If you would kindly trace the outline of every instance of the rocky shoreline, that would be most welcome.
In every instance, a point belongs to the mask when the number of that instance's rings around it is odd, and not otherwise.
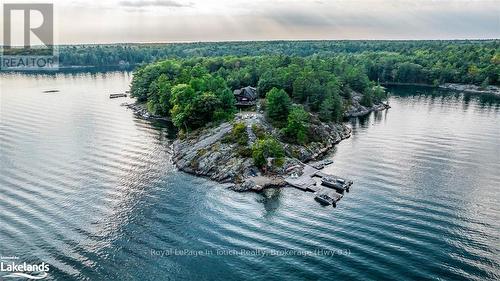
[[[483,88],[479,86],[475,85],[467,84],[463,84],[447,83],[439,86],[439,88],[464,92],[468,93],[479,94],[491,94],[500,97],[500,87],[491,85]]]
[[[170,121],[170,118],[161,116],[158,116],[150,113],[147,109],[147,107],[145,103],[141,103],[136,102],[132,103],[123,103],[120,105],[128,108],[131,109],[134,114],[135,115],[143,119],[150,120],[159,120]]]
[[[303,145],[288,143],[280,140],[280,130],[272,126],[266,119],[263,112],[248,111],[236,114],[234,120],[214,126],[199,129],[176,139],[171,145],[172,161],[179,170],[198,176],[205,177],[218,182],[235,191],[252,191],[259,192],[266,188],[286,186],[285,178],[292,174],[300,175],[307,163],[316,167],[322,167],[332,162],[318,161],[334,147],[339,142],[350,137],[352,132],[351,128],[342,123],[326,123],[319,120],[316,115],[310,114],[309,134],[315,137]],[[259,133],[265,133],[278,139],[285,152],[284,164],[280,167],[264,172],[255,166],[251,154],[251,148],[258,138]],[[367,107],[360,105],[361,94],[353,92],[350,106],[343,117],[347,118],[363,116],[375,111],[380,111],[390,108],[389,104],[382,103]],[[148,120],[162,120],[169,121],[169,118],[154,115],[148,112],[146,104],[142,103],[123,103],[122,105],[132,110],[137,117]],[[244,123],[246,127],[248,142],[243,146],[237,143],[225,141],[236,123]],[[257,127],[260,132],[255,132]]]
[[[306,162],[315,165],[324,166],[324,163],[313,163],[329,152],[339,142],[350,137],[352,132],[351,128],[341,123],[324,123],[311,114],[310,134],[316,137],[305,145],[292,144],[281,141],[279,137],[280,131],[273,127],[260,112],[243,112],[237,114],[234,121],[223,123],[215,127],[206,128],[193,132],[181,139],[177,139],[172,146],[172,160],[178,169],[191,174],[208,178],[215,181],[226,184],[231,189],[237,191],[254,191],[258,192],[269,187],[282,187],[286,185],[284,178],[292,174],[301,174]],[[247,152],[257,140],[255,128],[275,137],[279,140],[285,151],[285,158],[284,163],[281,167],[269,170],[265,174],[255,166],[252,157]],[[245,145],[224,141],[230,133],[235,123],[244,123],[247,129],[248,141]],[[368,108],[362,108],[355,111],[357,116],[389,108],[384,103]]]
[[[366,107],[360,104],[361,98],[362,100],[362,96],[360,93],[352,92],[351,103],[351,104],[344,114],[344,118],[358,117],[366,115],[374,111],[381,111],[387,109],[391,108],[390,107],[388,103],[382,103],[376,104],[370,107]]]
[[[231,183],[230,188],[239,191],[259,191],[267,187],[273,187],[284,186],[284,176],[293,173],[299,173],[305,162],[316,160],[329,151],[336,144],[342,140],[350,137],[351,129],[343,124],[329,124],[318,122],[311,125],[312,129],[319,138],[305,145],[291,144],[280,141],[285,151],[285,160],[283,166],[264,173],[255,166],[251,155],[245,154],[242,150],[250,149],[257,139],[252,130],[257,126],[268,134],[275,136],[279,135],[279,130],[275,129],[267,122],[262,114],[254,112],[238,113],[233,122],[227,122],[215,127],[203,129],[173,143],[172,152],[173,163],[182,171],[223,183]],[[239,143],[225,142],[225,137],[230,134],[234,123],[245,123],[249,132],[248,142],[243,148]]]
[[[483,87],[471,84],[446,83],[445,84],[437,85],[418,83],[404,83],[390,82],[386,82],[381,85],[388,86],[415,86],[419,87],[438,88],[449,90],[475,94],[489,94],[497,96],[500,96],[500,87],[493,85],[489,85],[483,88]]]

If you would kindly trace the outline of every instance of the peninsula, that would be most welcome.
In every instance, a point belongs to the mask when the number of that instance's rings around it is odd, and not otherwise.
[[[341,122],[344,118],[363,115],[373,111],[389,108],[385,88],[370,80],[360,67],[328,59],[308,58],[294,58],[283,56],[267,56],[263,57],[235,57],[188,59],[184,60],[172,59],[145,66],[137,70],[132,81],[131,93],[143,106],[133,105],[135,109],[148,116],[169,117],[178,130],[178,138],[173,144],[173,161],[180,170],[230,185],[232,189],[240,191],[259,191],[266,187],[284,185],[284,178],[291,175],[302,175],[305,163],[317,160],[341,140],[350,137],[351,129]]]
[[[375,47],[382,43],[357,44],[365,48],[375,48],[372,52],[331,54],[324,51],[312,56],[263,55],[255,56],[210,56],[167,59],[141,66],[135,70],[130,92],[138,101],[130,107],[143,116],[171,120],[178,130],[178,137],[172,147],[172,160],[180,170],[221,182],[230,184],[233,189],[241,191],[251,190],[258,191],[266,187],[283,185],[285,177],[302,174],[307,162],[318,160],[337,143],[351,135],[351,129],[341,122],[350,117],[354,117],[389,108],[387,91],[381,84],[416,84],[440,86],[451,89],[471,89],[477,92],[497,91],[500,55],[496,49],[498,42],[451,42],[438,43],[421,41],[416,43],[393,43],[394,52],[379,52]],[[240,53],[250,50],[246,44],[219,43],[218,47],[230,46]],[[446,52],[428,52],[424,50],[449,43]],[[296,44],[312,47],[324,46],[325,42],[308,42]],[[278,45],[264,42],[259,44],[273,49]],[[294,45],[283,41],[280,46],[285,44],[294,50]],[[481,54],[481,60],[471,54]],[[457,60],[459,56],[467,59]]]

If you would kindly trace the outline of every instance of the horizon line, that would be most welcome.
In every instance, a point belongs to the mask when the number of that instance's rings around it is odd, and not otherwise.
[[[500,40],[500,38],[456,38],[454,39],[283,39],[253,40],[202,40],[198,41],[194,40],[193,41],[189,40],[183,41],[184,40],[174,41],[162,41],[156,42],[152,41],[122,42],[90,43],[65,43],[50,45],[51,46],[66,46],[89,45],[156,45],[179,44],[213,43],[240,43],[263,42],[336,42],[357,42],[361,41],[384,42],[407,42],[430,41],[495,41]],[[31,47],[46,46],[44,45],[33,45]],[[15,48],[24,46],[9,46]],[[2,44],[0,47],[7,46]]]

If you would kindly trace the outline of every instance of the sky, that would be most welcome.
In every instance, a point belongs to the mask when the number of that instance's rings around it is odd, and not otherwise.
[[[500,38],[500,0],[306,0],[119,0],[105,0],[93,1],[73,0],[31,1],[26,2],[53,2],[55,10],[55,39],[57,44],[152,42],[230,41],[259,40],[275,40],[294,39],[298,40],[343,39],[465,39]],[[37,23],[35,16],[32,25]],[[23,2],[7,0],[5,2]]]

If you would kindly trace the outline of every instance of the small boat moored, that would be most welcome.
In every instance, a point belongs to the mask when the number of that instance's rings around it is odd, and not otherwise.
[[[352,185],[352,181],[346,181],[345,179],[333,177],[323,177],[321,183],[325,186],[332,188],[339,192],[349,191],[350,186]]]
[[[315,195],[315,200],[322,204],[323,205],[331,205],[335,207],[336,207],[336,203],[343,197],[342,195],[334,192],[325,192],[321,191],[323,192],[318,192],[316,196]]]
[[[109,98],[111,99],[116,98],[123,97],[127,97],[127,94],[119,93],[121,94],[110,94]]]
[[[324,167],[329,165],[333,163],[334,161],[330,159],[324,159],[326,160],[322,160],[314,163],[309,164],[314,168],[320,170],[324,168]]]

